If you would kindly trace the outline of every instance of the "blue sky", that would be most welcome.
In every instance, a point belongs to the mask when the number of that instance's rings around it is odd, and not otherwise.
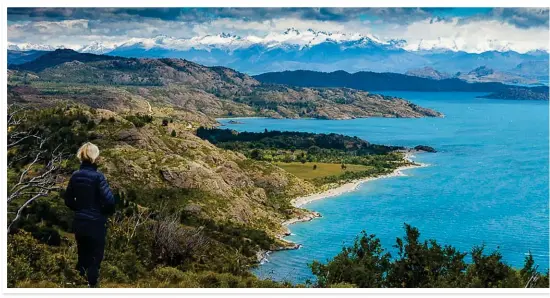
[[[382,40],[398,39],[406,41],[411,49],[427,43],[454,43],[459,50],[473,51],[481,49],[502,48],[509,47],[514,50],[523,51],[548,48],[548,8],[542,8],[8,8],[8,41],[15,44],[33,43],[76,48],[96,41],[111,45],[121,44],[130,39],[143,39],[163,35],[184,38],[224,33],[261,38],[279,32],[291,27],[302,30],[336,31],[351,34],[373,35]]]

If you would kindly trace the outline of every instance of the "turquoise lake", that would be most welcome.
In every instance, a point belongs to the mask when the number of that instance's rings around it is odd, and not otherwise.
[[[289,227],[293,235],[286,238],[304,246],[298,250],[275,252],[268,257],[269,261],[254,271],[260,277],[295,282],[303,282],[312,277],[308,264],[315,259],[323,262],[339,253],[343,245],[350,245],[356,236],[363,230],[376,235],[390,252],[394,252],[395,239],[404,235],[403,222],[419,228],[423,239],[435,239],[441,244],[450,244],[463,251],[469,251],[475,245],[485,244],[487,253],[498,248],[507,264],[522,268],[526,252],[531,251],[541,271],[547,271],[549,260],[549,102],[484,99],[476,98],[477,93],[378,92],[384,94],[402,97],[424,107],[432,108],[445,114],[444,118],[397,119],[379,118],[341,120],[239,119],[244,124],[227,124],[228,119],[219,119],[226,127],[241,131],[285,130],[324,133],[338,133],[362,138],[370,142],[391,145],[415,146],[420,144],[435,147],[440,152],[417,154],[414,159],[430,166],[405,171],[406,176],[381,179],[361,184],[356,191],[310,203],[302,207],[320,212],[323,217],[309,222],[293,224]]]

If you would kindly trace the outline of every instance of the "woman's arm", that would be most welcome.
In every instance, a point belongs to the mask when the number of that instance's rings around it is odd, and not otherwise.
[[[109,215],[114,213],[115,206],[115,202],[114,197],[109,186],[105,177],[102,173],[100,173],[99,178],[99,185],[100,203],[103,208],[103,212]]]

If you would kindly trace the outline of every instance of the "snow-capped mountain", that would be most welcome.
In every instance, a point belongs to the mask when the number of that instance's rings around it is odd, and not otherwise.
[[[334,33],[309,29],[305,31],[300,31],[294,28],[290,28],[282,32],[273,32],[263,37],[253,35],[249,35],[244,37],[232,34],[224,33],[213,35],[198,36],[190,38],[176,38],[163,35],[156,36],[152,38],[133,38],[119,45],[117,48],[133,48],[140,47],[149,50],[153,48],[161,48],[169,50],[209,50],[213,49],[234,51],[234,50],[246,48],[253,46],[260,46],[268,48],[295,46],[299,48],[315,46],[326,42],[339,43],[346,43],[354,41],[356,46],[374,43],[382,45],[401,45],[402,41],[383,41],[372,35],[350,34],[335,32]]]
[[[86,45],[78,49],[79,52],[85,53],[100,54],[104,54],[109,52],[115,49],[116,45],[107,45],[96,41],[88,45]]]
[[[431,40],[410,41],[393,39],[386,39],[370,34],[331,32],[290,28],[280,32],[272,32],[264,36],[247,35],[243,36],[225,33],[197,36],[189,38],[178,38],[165,35],[160,35],[149,38],[132,38],[117,44],[98,41],[77,49],[81,52],[129,57],[165,58],[181,58],[210,66],[225,66],[251,74],[289,70],[301,70],[331,71],[344,70],[349,72],[366,71],[404,73],[412,69],[418,69],[428,66],[449,74],[463,73],[479,67],[484,66],[500,71],[510,71],[520,64],[529,65],[533,63],[548,63],[548,50],[520,53],[512,51],[517,46],[504,41],[490,39],[469,45],[465,39],[458,37],[442,37]],[[40,49],[53,50],[50,46],[23,44],[11,44],[9,49],[23,50],[30,49]],[[522,68],[522,75],[530,71]]]
[[[64,48],[63,46],[57,47],[41,44],[25,43],[21,43],[17,44],[8,42],[8,50],[17,51],[29,51],[33,50],[44,51],[52,51],[59,48]]]
[[[473,44],[468,44],[466,40],[462,38],[444,37],[440,37],[436,39],[430,40],[421,39],[417,42],[404,44],[403,48],[409,51],[413,51],[422,52],[427,51],[429,52],[446,51],[476,53],[478,54],[491,51],[505,52],[510,51],[515,48],[513,44],[507,41],[496,40],[494,39],[481,40]]]
[[[207,50],[219,48],[223,48],[225,50],[229,50],[252,45],[254,42],[253,37],[250,41],[237,36],[224,33],[216,35],[212,35],[198,36],[186,39],[182,38],[176,38],[164,35],[159,35],[152,38],[133,38],[117,46],[115,49],[124,48],[142,48],[148,50],[155,48],[160,48],[170,50],[189,50],[193,49],[202,50]]]

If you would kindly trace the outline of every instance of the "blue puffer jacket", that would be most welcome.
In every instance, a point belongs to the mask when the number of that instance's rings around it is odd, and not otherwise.
[[[79,170],[74,172],[70,180],[64,196],[65,204],[71,209],[75,211],[75,220],[88,220],[106,222],[106,217],[110,215],[114,212],[115,200],[104,175],[96,169],[98,167],[90,163],[82,163]]]

